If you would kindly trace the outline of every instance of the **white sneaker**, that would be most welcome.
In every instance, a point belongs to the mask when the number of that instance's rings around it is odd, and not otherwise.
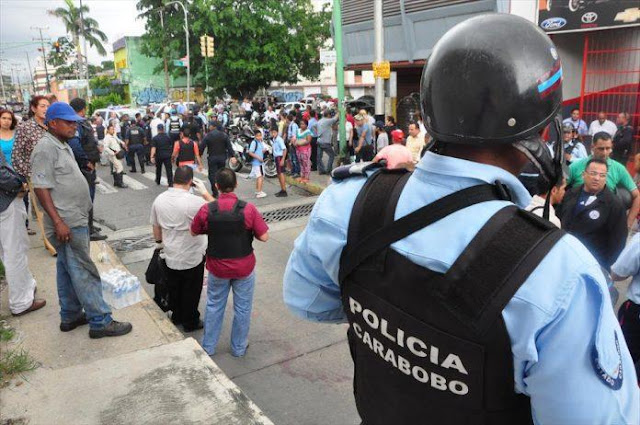
[[[256,198],[263,198],[267,196],[268,195],[264,192],[262,191],[256,194]]]

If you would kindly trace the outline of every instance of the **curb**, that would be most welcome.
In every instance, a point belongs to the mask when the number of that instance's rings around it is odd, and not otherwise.
[[[305,190],[310,193],[314,195],[320,195],[326,187],[312,182],[306,183],[302,183],[296,180],[290,176],[285,176],[285,180],[289,185],[298,187]]]

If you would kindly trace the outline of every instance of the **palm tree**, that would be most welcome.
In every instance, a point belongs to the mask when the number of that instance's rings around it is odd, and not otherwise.
[[[82,62],[82,55],[79,41],[82,34],[89,44],[97,49],[98,53],[102,56],[106,56],[106,51],[102,43],[107,41],[107,36],[99,29],[99,25],[97,21],[88,17],[89,7],[85,5],[78,7],[74,5],[73,0],[65,0],[66,7],[61,7],[54,10],[49,10],[48,13],[53,16],[60,18],[66,27],[67,32],[71,34],[73,43],[76,49],[78,68],[80,70]],[[84,25],[80,24],[82,20]]]

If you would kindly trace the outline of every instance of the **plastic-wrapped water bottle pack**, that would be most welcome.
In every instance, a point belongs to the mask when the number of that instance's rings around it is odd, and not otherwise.
[[[120,309],[134,304],[141,301],[140,288],[140,282],[137,277],[129,273],[119,269],[113,268],[100,275],[102,282],[103,295],[106,302],[115,309]]]

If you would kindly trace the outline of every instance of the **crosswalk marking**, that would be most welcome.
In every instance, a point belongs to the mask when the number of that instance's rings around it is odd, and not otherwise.
[[[155,182],[155,178],[156,178],[155,172],[148,171],[141,175],[144,177]],[[162,175],[160,183],[162,187],[163,186],[168,186],[168,182],[166,177]]]
[[[129,189],[136,190],[143,190],[148,188],[147,186],[140,182],[132,178],[127,175],[124,175],[123,178],[125,184],[128,185]]]
[[[116,188],[109,184],[105,182],[102,178],[98,177],[97,176],[96,183],[96,190],[101,194],[108,194],[117,193],[118,191]]]

